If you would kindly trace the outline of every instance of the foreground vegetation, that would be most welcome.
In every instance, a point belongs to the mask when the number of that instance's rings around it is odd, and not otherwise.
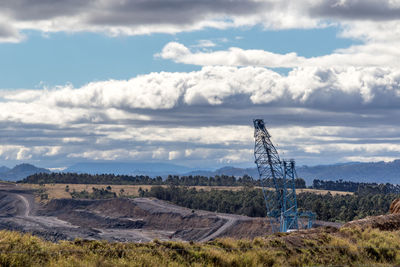
[[[138,190],[141,197],[153,197],[172,202],[178,205],[193,209],[197,209],[227,213],[241,214],[253,217],[265,217],[266,213],[263,195],[260,189],[248,188],[244,190],[233,191],[229,190],[213,190],[209,191],[199,190],[192,188],[172,186],[166,187],[154,186],[149,190]],[[343,195],[333,195],[328,193],[324,195],[311,193],[301,193],[297,195],[298,205],[301,209],[313,211],[317,215],[317,219],[327,221],[336,221],[343,222],[363,218],[367,216],[386,214],[391,202],[395,199],[399,197],[399,194],[365,194]]]
[[[257,238],[251,241],[245,240],[219,239],[205,243],[161,242],[156,240],[149,243],[109,243],[105,241],[87,241],[79,240],[54,243],[44,241],[39,238],[30,235],[7,231],[0,231],[0,266],[132,266],[292,266],[322,266],[333,265],[337,266],[354,265],[392,266],[400,264],[400,231],[386,232],[375,229],[345,228],[340,230],[314,230],[300,233],[278,234],[263,238]]]

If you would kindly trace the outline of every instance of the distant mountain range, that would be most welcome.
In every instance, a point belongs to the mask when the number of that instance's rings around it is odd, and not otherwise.
[[[254,178],[258,178],[258,173],[256,168],[240,168],[228,166],[225,167],[217,169],[214,171],[208,171],[198,170],[187,173],[184,174],[187,175],[192,175],[211,176],[220,175],[237,176],[241,176],[248,175]]]
[[[303,178],[306,182],[307,185],[311,185],[314,179],[329,180],[339,180],[339,179],[356,182],[368,182],[385,183],[400,184],[400,160],[396,160],[391,162],[351,163],[342,163],[330,165],[306,166],[300,166],[296,168],[297,173],[299,178]],[[194,171],[186,174],[189,175],[196,175],[211,176],[225,174],[225,175],[242,176],[246,174],[255,178],[259,176],[256,168],[246,168],[224,167],[213,171]]]
[[[25,164],[20,164],[11,169],[5,166],[0,167],[0,180],[13,181],[15,181],[23,179],[30,175],[37,173],[50,173],[50,170],[42,168],[35,167],[34,165],[23,163]]]
[[[342,163],[330,165],[306,166],[297,166],[298,177],[302,178],[306,181],[307,185],[311,185],[314,179],[329,180],[338,180],[340,179],[357,182],[371,182],[400,184],[400,160],[396,160],[392,162],[350,163]],[[208,170],[194,170],[187,167],[165,163],[122,163],[109,161],[109,162],[78,163],[68,168],[63,172],[68,172],[89,173],[93,174],[100,173],[111,173],[118,174],[139,175],[160,176],[164,177],[169,174],[184,175],[199,175],[206,176],[225,175],[242,176],[246,174],[255,178],[259,176],[256,168],[240,168],[229,166],[212,171]]]
[[[188,172],[193,171],[193,169],[183,166],[173,164],[163,163],[136,162],[119,162],[108,161],[104,162],[96,162],[78,163],[71,166],[62,171],[65,172],[73,172],[82,173],[97,174],[108,173],[124,175],[138,175],[159,176],[165,176],[169,174],[183,174]]]
[[[135,163],[113,162],[109,161],[107,162],[100,162],[78,163],[67,168],[62,172],[71,172],[95,174],[108,173],[124,175],[147,175],[152,177],[159,176],[165,177],[170,174],[177,175],[192,175],[213,176],[217,175],[242,176],[246,174],[255,178],[259,176],[256,168],[239,168],[228,166],[213,171],[205,170],[195,170],[188,167],[173,164],[163,163],[147,163],[139,162]],[[385,183],[400,184],[400,160],[396,160],[392,162],[351,163],[344,163],[329,165],[307,166],[301,166],[297,167],[298,177],[302,178],[306,181],[307,185],[311,185],[314,179],[329,180],[344,180],[358,182],[368,182]],[[0,168],[0,179],[12,181],[20,180],[32,174],[36,173],[45,172],[49,173],[50,170],[36,167],[30,164],[20,164],[11,169],[4,166]]]
[[[307,166],[302,166],[297,169],[298,176],[306,180],[306,184],[312,184],[313,179],[332,180],[336,180],[340,179],[349,181],[360,182],[368,182],[385,183],[400,184],[400,160],[395,160],[391,162],[380,162],[358,163],[346,163],[330,165],[322,165],[309,167]]]

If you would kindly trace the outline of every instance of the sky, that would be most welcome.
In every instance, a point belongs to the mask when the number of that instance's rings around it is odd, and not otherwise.
[[[225,166],[254,167],[254,142],[252,119],[263,118],[282,159],[294,158],[298,165],[332,164],[342,162],[357,162],[390,161],[400,158],[400,0],[394,0],[196,0],[59,0],[1,0],[0,6],[0,165],[10,166],[25,162],[48,168],[63,168],[79,162],[103,161],[172,163],[200,169],[211,169]]]

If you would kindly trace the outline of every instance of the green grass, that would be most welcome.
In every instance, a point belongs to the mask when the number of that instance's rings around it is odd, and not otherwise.
[[[263,238],[257,238],[253,240],[218,239],[207,243],[163,242],[155,240],[149,243],[111,243],[104,241],[86,241],[80,240],[51,243],[29,234],[7,231],[0,231],[0,266],[7,266],[230,266],[297,266],[358,265],[391,266],[400,264],[400,231],[382,231],[375,229],[346,228],[334,231],[323,231],[317,230],[285,234],[278,234]]]

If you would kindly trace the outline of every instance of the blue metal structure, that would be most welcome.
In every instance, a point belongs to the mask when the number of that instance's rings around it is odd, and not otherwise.
[[[285,232],[299,229],[299,217],[308,217],[308,222],[306,228],[311,228],[313,218],[316,216],[311,212],[298,212],[297,205],[295,182],[297,177],[294,160],[285,161],[281,161],[277,151],[270,139],[270,135],[265,127],[263,119],[253,119],[254,130],[255,145],[254,154],[264,198],[268,217],[270,218],[271,226],[273,232]],[[266,185],[272,182],[274,187],[274,191],[267,190]]]

